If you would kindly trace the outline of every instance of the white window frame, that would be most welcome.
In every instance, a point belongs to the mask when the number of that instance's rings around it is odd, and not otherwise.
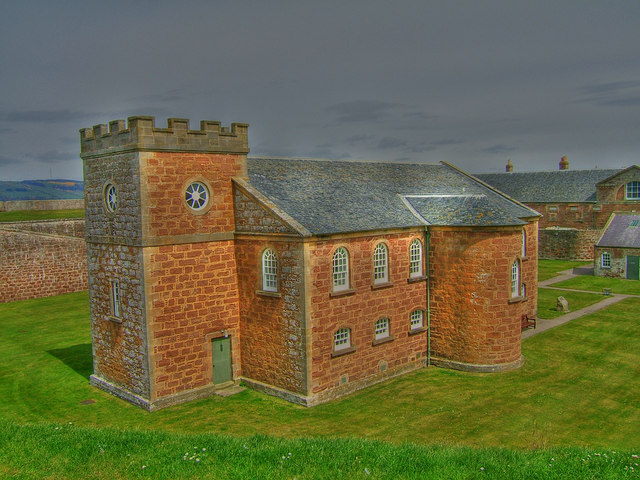
[[[421,277],[423,274],[423,253],[422,244],[419,239],[414,239],[410,245],[410,278]]]
[[[334,253],[332,260],[332,273],[333,291],[341,291],[349,289],[349,255],[347,249],[343,247],[339,247]]]
[[[626,184],[625,193],[625,198],[628,200],[640,200],[640,181],[631,181]]]
[[[388,317],[383,317],[376,321],[374,328],[374,336],[375,340],[379,340],[384,339],[389,337],[390,333],[390,321]]]
[[[120,287],[120,283],[116,280],[111,280],[111,289],[110,293],[111,301],[111,313],[113,317],[117,318],[121,318],[121,306]]]
[[[262,257],[262,287],[263,291],[272,292],[278,292],[278,274],[277,257],[274,251],[268,248],[264,250]]]
[[[190,209],[197,212],[202,211],[208,206],[210,199],[210,194],[209,189],[206,184],[200,181],[192,181],[185,189],[185,202]]]
[[[420,309],[416,309],[411,313],[410,318],[410,330],[416,330],[420,329],[424,327],[424,312]]]
[[[517,259],[513,263],[511,267],[511,297],[516,298],[520,295],[520,265]]]
[[[606,251],[603,251],[601,255],[601,268],[606,269],[610,269],[611,267],[611,257],[610,252]]]
[[[388,283],[388,249],[386,245],[381,242],[375,247],[374,252],[374,284],[381,284]]]
[[[351,347],[350,335],[351,331],[349,328],[341,328],[334,333],[334,351],[340,351]]]

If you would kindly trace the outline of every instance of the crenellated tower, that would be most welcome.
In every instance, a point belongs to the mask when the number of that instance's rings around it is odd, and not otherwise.
[[[187,119],[169,118],[167,128],[156,128],[153,117],[136,116],[80,130],[85,186],[86,218],[94,370],[91,383],[149,410],[210,394],[214,389],[234,381],[240,374],[238,285],[235,258],[232,178],[247,178],[248,124],[233,123],[230,128],[222,127],[219,122],[201,121],[199,130],[191,130]]]

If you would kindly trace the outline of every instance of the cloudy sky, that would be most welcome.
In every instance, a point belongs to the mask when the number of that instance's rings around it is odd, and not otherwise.
[[[134,115],[155,115],[157,127],[166,127],[167,117],[189,118],[194,129],[201,119],[248,123],[251,154],[361,160],[439,162],[443,159],[471,172],[499,172],[510,157],[517,171],[557,169],[561,155],[567,155],[573,169],[619,167],[640,163],[640,1],[454,0],[193,1],[133,0],[35,1],[3,2],[0,24],[0,180],[47,178],[82,178],[78,129]]]

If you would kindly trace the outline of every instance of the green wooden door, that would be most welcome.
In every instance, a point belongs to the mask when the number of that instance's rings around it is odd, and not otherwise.
[[[640,280],[640,256],[627,256],[627,279]]]
[[[230,338],[219,338],[212,340],[213,374],[213,384],[219,384],[232,380],[231,367]]]

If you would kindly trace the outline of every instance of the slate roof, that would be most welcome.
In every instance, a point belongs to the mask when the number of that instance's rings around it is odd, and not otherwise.
[[[476,174],[475,176],[490,185],[521,202],[530,203],[577,202],[596,202],[596,184],[622,171],[622,169],[594,169],[592,170],[561,170],[542,172],[524,172],[485,174]]]
[[[432,225],[449,226],[523,225],[527,223],[520,219],[540,216],[536,212],[498,193],[449,165],[356,162],[250,157],[248,161],[249,184],[313,234],[326,234]]]
[[[640,214],[624,214],[614,213],[597,244],[598,247],[611,247],[634,248],[640,248]]]

